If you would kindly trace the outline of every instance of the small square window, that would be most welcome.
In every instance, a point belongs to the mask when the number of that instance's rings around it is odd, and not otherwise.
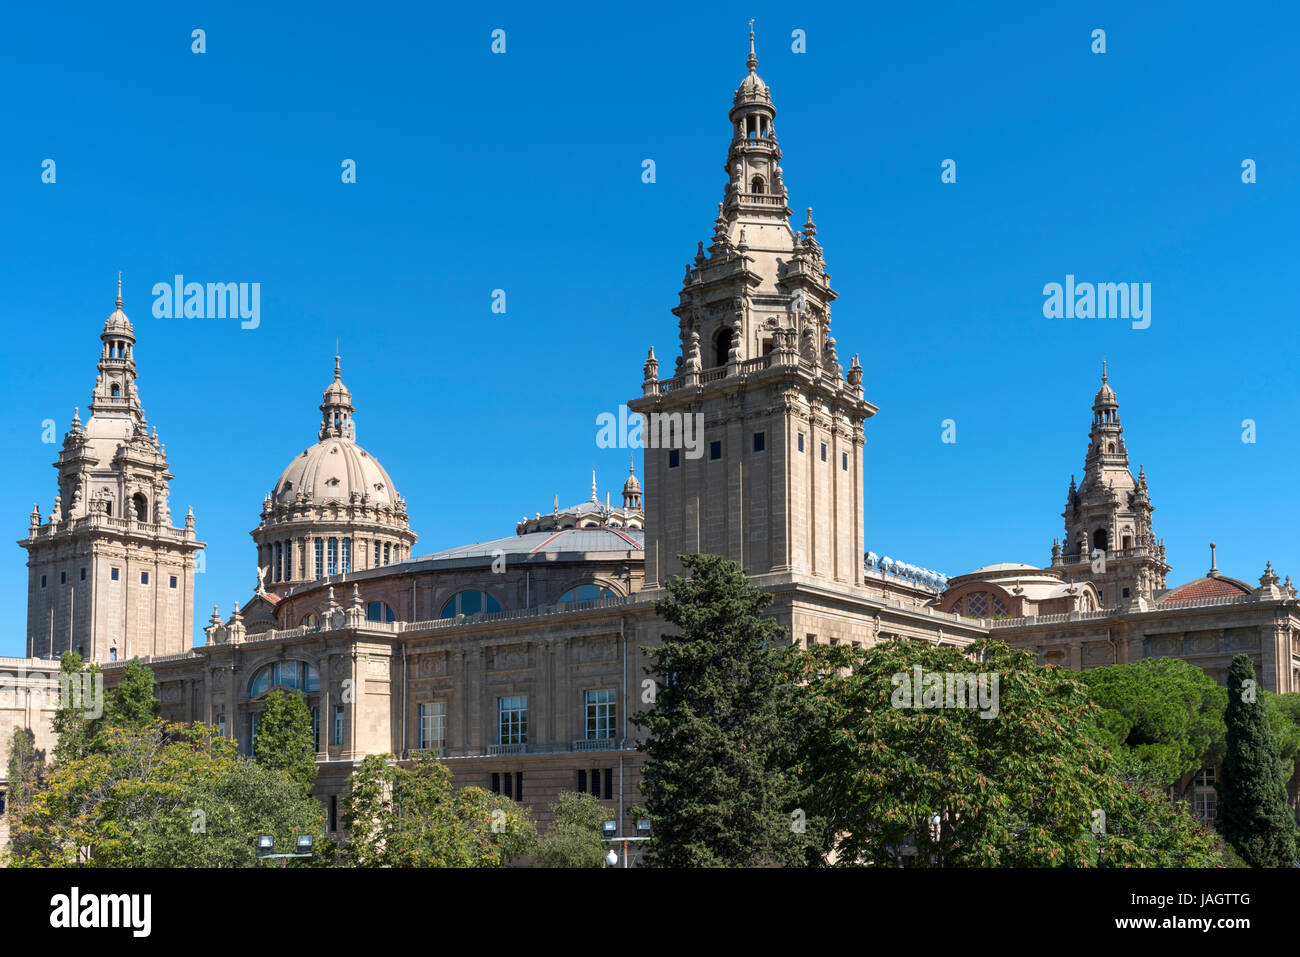
[[[169,587],[173,589],[177,588],[177,576],[170,576]]]
[[[804,434],[800,432],[797,437],[797,449],[800,453],[804,451]]]
[[[842,470],[848,471],[848,458],[847,453],[842,453]]]
[[[119,568],[111,568],[111,581],[119,581]]]
[[[710,460],[717,460],[721,458],[721,441],[712,441],[710,444]]]
[[[141,585],[148,585],[149,581],[149,572],[141,572]]]
[[[1130,597],[1130,589],[1125,587],[1122,591],[1122,597],[1126,598]]]
[[[765,432],[757,432],[753,434],[753,448],[754,452],[762,452],[765,448]]]
[[[680,450],[674,449],[670,449],[668,455],[668,468],[677,468],[680,463]]]
[[[824,463],[827,459],[827,447],[825,443],[822,443],[820,447],[820,458]]]

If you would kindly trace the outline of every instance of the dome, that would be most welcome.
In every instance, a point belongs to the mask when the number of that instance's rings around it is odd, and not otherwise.
[[[356,443],[341,437],[330,437],[307,449],[291,462],[281,475],[273,490],[273,499],[276,504],[291,505],[305,494],[307,501],[314,503],[334,501],[396,506],[398,497],[390,476],[379,462]]]
[[[766,99],[770,96],[767,84],[756,73],[750,72],[742,81],[736,93],[736,100],[747,99]]]
[[[634,474],[629,474],[628,478],[625,482],[623,488],[624,495],[640,492],[641,488],[638,480]]]
[[[1175,587],[1164,594],[1158,599],[1161,603],[1194,599],[1228,598],[1252,594],[1253,590],[1245,583],[1236,579],[1216,574],[1202,577]]]

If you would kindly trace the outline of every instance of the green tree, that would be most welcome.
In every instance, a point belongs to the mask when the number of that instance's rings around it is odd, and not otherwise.
[[[35,734],[30,728],[15,728],[9,743],[7,757],[8,802],[11,809],[17,811],[27,806],[38,788],[41,768],[41,759],[35,746]]]
[[[311,713],[300,691],[287,696],[278,687],[268,695],[259,721],[253,756],[259,765],[283,771],[298,784],[304,797],[309,796],[317,775],[317,769]]]
[[[606,810],[593,795],[575,792],[563,792],[551,806],[553,821],[549,829],[537,842],[533,855],[539,866],[562,868],[603,867],[606,850],[602,841],[603,823],[607,818]]]
[[[1111,773],[1112,757],[1098,737],[1095,719],[1099,712],[1075,674],[1036,664],[1031,654],[985,638],[964,650],[899,639],[867,649],[818,646],[805,655],[800,772],[809,783],[810,822],[815,814],[826,862],[841,866],[1123,866],[1218,866],[1222,861],[1214,835],[1166,796],[1122,781]],[[956,696],[959,679],[979,692],[974,699]]]
[[[1167,658],[1149,658],[1132,663],[1088,669],[1077,676],[1101,710],[1095,722],[1115,757],[1115,771],[1125,780],[1163,790],[1189,779],[1193,771],[1216,765],[1222,757],[1225,734],[1223,715],[1228,695],[1206,672],[1188,662]]]
[[[1260,694],[1266,705],[1270,726],[1278,745],[1279,755],[1283,763],[1283,772],[1290,804],[1294,808],[1300,795],[1300,769],[1297,765],[1297,757],[1300,753],[1300,693],[1295,692],[1280,694],[1264,691]]]
[[[41,789],[11,827],[25,849],[10,860],[13,866],[175,867],[196,866],[255,866],[255,841],[260,834],[270,833],[287,844],[299,833],[313,834],[321,863],[331,860],[333,847],[326,837],[322,810],[316,802],[303,798],[297,784],[281,771],[261,767],[237,754],[233,743],[208,726],[154,723],[140,729],[104,728],[96,748],[83,757],[54,766]]]
[[[79,759],[87,753],[93,737],[96,722],[102,715],[93,714],[93,698],[79,700],[76,696],[63,691],[80,688],[85,691],[97,688],[101,697],[103,693],[102,675],[98,665],[86,665],[77,651],[67,651],[61,656],[60,671],[60,702],[51,722],[57,741],[53,749],[55,761],[60,763]]]
[[[159,714],[159,704],[156,693],[154,673],[137,658],[132,658],[125,666],[121,679],[111,694],[107,695],[101,727],[140,730],[150,726]]]
[[[688,577],[676,576],[667,583],[668,597],[655,603],[655,611],[680,632],[663,636],[661,645],[646,649],[657,688],[652,706],[632,720],[651,735],[639,748],[648,755],[641,786],[653,831],[644,860],[648,866],[759,866],[792,865],[804,862],[810,838],[801,811],[804,802],[794,769],[794,683],[799,653],[777,622],[763,614],[772,596],[753,587],[737,564],[714,555],[680,555]]]
[[[1215,784],[1218,795],[1216,824],[1220,832],[1248,864],[1257,867],[1289,867],[1294,865],[1296,852],[1296,827],[1287,798],[1283,765],[1264,704],[1259,700],[1253,665],[1248,655],[1235,655],[1228,674],[1229,701],[1226,712],[1226,752]]]
[[[453,789],[451,771],[429,754],[416,755],[410,766],[399,765],[392,754],[368,755],[352,775],[350,792],[344,799],[344,821],[349,837],[344,853],[345,863],[360,867],[496,867],[526,852],[536,831],[525,808],[475,787]]]

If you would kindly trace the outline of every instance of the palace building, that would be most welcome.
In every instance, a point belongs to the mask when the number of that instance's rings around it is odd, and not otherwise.
[[[635,835],[642,757],[631,717],[641,705],[646,655],[665,627],[652,610],[685,553],[710,552],[735,560],[773,599],[770,611],[796,643],[872,643],[894,637],[962,646],[989,634],[1036,653],[1040,661],[1077,669],[1165,654],[1193,661],[1222,681],[1233,653],[1250,653],[1266,689],[1300,691],[1300,614],[1294,589],[1266,568],[1258,589],[1217,572],[1170,589],[1164,545],[1154,535],[1147,473],[1131,474],[1116,395],[1103,369],[1081,483],[1072,482],[1050,566],[998,563],[955,578],[864,551],[864,427],[878,409],[865,396],[863,368],[854,354],[845,372],[830,326],[834,293],[810,208],[796,231],[771,91],[758,74],[752,31],[746,70],[727,115],[726,181],[711,240],[688,264],[675,308],[680,349],[666,378],[651,348],[631,410],[702,422],[703,454],[693,457],[674,447],[647,447],[641,481],[631,466],[618,507],[600,499],[594,479],[588,502],[521,520],[512,533],[490,529],[485,541],[422,554],[394,479],[372,452],[357,445],[357,411],[338,359],[323,395],[316,443],[297,453],[269,488],[253,535],[258,571],[254,593],[224,616],[214,607],[203,646],[189,647],[196,534],[192,512],[181,529],[169,524],[165,449],[148,431],[135,389],[134,335],[119,298],[105,328],[90,421],[73,423],[58,462],[58,496],[47,522],[34,509],[27,539],[29,574],[28,659],[0,660],[0,666],[48,687],[67,648],[101,663],[111,685],[127,659],[139,655],[154,671],[165,718],[209,722],[250,752],[266,697],[275,687],[302,691],[313,714],[320,771],[315,790],[336,833],[351,773],[367,754],[435,752],[453,769],[457,785],[479,785],[527,804],[545,827],[547,807],[564,790],[589,792],[605,803],[620,835]],[[16,699],[0,703],[0,736],[30,726],[48,751],[50,711]],[[417,497],[419,475],[396,476]]]

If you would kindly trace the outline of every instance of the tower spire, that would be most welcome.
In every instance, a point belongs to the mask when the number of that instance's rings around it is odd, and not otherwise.
[[[747,66],[749,74],[754,74],[758,63],[755,50],[754,18],[749,20],[749,53],[747,61]]]
[[[122,288],[122,275],[121,271],[118,271],[117,276],[117,293],[115,301],[115,308],[119,310],[123,307]]]
[[[1102,383],[1105,384],[1107,383],[1108,379],[1106,358],[1103,356],[1103,366]]]

